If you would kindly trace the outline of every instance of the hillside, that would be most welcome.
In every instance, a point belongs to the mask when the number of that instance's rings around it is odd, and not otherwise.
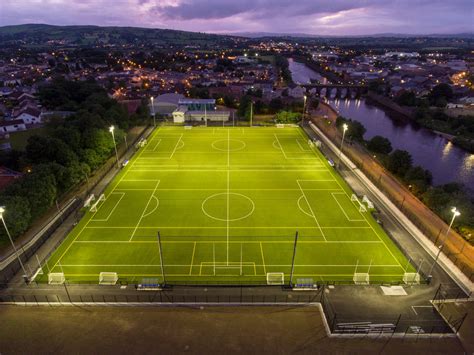
[[[20,43],[30,45],[55,45],[59,43],[73,46],[110,45],[138,44],[160,46],[168,46],[172,45],[180,47],[189,46],[212,47],[218,45],[228,46],[234,44],[238,37],[232,36],[220,35],[164,29],[159,29],[128,27],[71,26],[58,26],[39,24],[27,24],[23,25],[7,26],[0,27],[0,44],[7,45]]]

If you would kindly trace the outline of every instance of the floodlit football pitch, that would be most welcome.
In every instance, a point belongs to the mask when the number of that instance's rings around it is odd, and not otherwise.
[[[298,235],[294,264],[293,282],[308,282],[352,281],[355,273],[369,274],[370,282],[401,282],[406,272],[416,271],[368,211],[361,211],[362,198],[351,199],[353,192],[300,128],[255,127],[249,128],[162,127],[155,130],[144,147],[139,149],[126,167],[121,170],[104,192],[105,200],[98,200],[93,212],[89,210],[43,267],[42,281],[48,281],[47,273],[64,273],[66,281],[98,283],[101,271],[118,273],[119,281],[141,283],[144,278],[163,282],[163,272],[168,283],[244,284],[267,283],[267,273],[283,273],[286,284],[290,277],[296,231]],[[159,231],[161,236],[161,250],[157,236]]]

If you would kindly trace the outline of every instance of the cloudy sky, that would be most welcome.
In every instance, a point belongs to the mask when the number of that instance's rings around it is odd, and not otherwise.
[[[7,25],[27,23],[42,23],[62,25],[89,24],[107,26],[132,26],[166,28],[219,33],[246,32],[303,33],[329,35],[353,35],[383,33],[454,33],[474,31],[474,0],[468,0],[0,0],[0,25]]]

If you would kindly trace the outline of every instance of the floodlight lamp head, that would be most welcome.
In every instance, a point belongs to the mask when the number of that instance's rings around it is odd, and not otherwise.
[[[348,125],[347,124],[343,124],[343,130],[346,131],[347,131],[348,127]]]
[[[109,132],[111,132],[111,134],[114,130],[114,126],[110,126],[109,128]]]
[[[0,206],[0,214],[3,214],[5,211],[5,206]]]
[[[461,213],[455,208],[457,207],[453,207],[451,210],[451,211],[454,215],[456,217],[460,215]]]

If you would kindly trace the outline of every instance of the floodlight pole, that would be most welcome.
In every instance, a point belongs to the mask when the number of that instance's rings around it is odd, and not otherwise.
[[[304,99],[303,112],[302,120],[304,123],[305,118],[306,108],[307,97],[308,96],[304,95]]]
[[[339,168],[342,152],[344,140],[346,132],[348,128],[348,126],[347,124],[343,124],[343,136],[342,136],[340,149],[338,157],[338,161],[336,165]]]
[[[154,98],[152,95],[151,100],[152,115],[153,117],[154,127],[156,127],[155,109],[154,108]]]
[[[157,234],[158,240],[158,241],[160,257],[161,270],[163,277],[163,286],[166,286],[166,281],[164,269],[163,255],[162,251],[161,236],[159,230]]]
[[[290,288],[293,288],[293,283],[294,265],[295,261],[297,244],[298,238],[298,231],[296,231],[294,245],[293,255],[292,260],[290,277],[289,284]]]
[[[446,242],[448,238],[449,233],[456,217],[460,215],[460,212],[455,208],[457,207],[454,207],[450,210],[453,214],[453,216],[446,232],[445,237],[442,242],[440,246],[434,261],[429,271],[428,276],[430,279],[432,276],[432,272],[434,268],[438,261],[439,257]]]
[[[252,127],[253,121],[253,101],[251,101],[250,106],[250,127]]]
[[[1,206],[3,207],[0,207],[0,218],[2,221],[7,235],[13,248],[15,254],[24,273],[25,282],[26,281],[28,280],[27,272],[24,266],[23,262],[22,262],[17,249],[14,243],[3,216],[3,214],[5,211],[5,207]]]
[[[109,131],[111,132],[114,145],[115,153],[116,154],[117,168],[120,168],[117,147],[115,140],[114,131],[114,126],[110,126],[112,127],[109,127]]]

